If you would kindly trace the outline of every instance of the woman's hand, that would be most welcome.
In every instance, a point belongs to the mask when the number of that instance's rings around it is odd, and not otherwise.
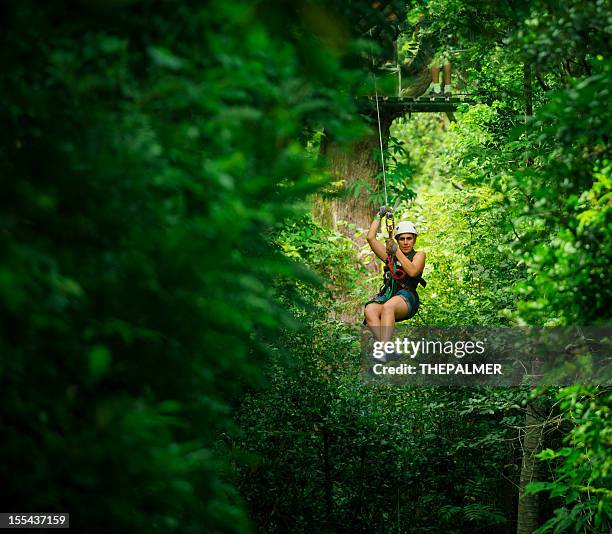
[[[378,218],[382,219],[385,215],[394,213],[393,212],[393,209],[385,205],[384,205],[380,207],[378,214],[377,213]]]
[[[394,239],[388,238],[386,241],[386,251],[388,255],[395,255],[398,249],[398,245],[397,243]]]
[[[423,251],[418,251],[411,262],[406,255],[399,249],[397,252],[396,256],[400,263],[403,269],[409,276],[414,277],[421,275],[425,267],[426,255]]]

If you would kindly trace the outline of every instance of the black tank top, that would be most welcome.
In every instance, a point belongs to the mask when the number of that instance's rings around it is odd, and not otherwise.
[[[389,283],[393,282],[393,294],[395,294],[402,289],[406,289],[416,294],[417,287],[420,282],[425,287],[425,282],[420,275],[416,277],[413,277],[408,275],[401,280],[394,280],[392,277],[387,264],[385,264],[384,274],[385,288]],[[418,251],[412,250],[406,256],[411,262]],[[402,268],[400,263],[396,256],[394,258],[394,264],[396,268]]]

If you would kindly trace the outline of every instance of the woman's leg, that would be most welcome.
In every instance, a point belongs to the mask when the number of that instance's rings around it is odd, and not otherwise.
[[[451,65],[449,61],[444,64],[444,76],[443,74],[444,82],[444,87],[443,92],[447,97],[452,95],[452,91],[453,91],[452,87],[451,78]]]
[[[440,68],[438,64],[436,63],[437,64],[432,64],[431,69],[431,83],[436,84],[440,83]]]
[[[379,340],[385,342],[391,340],[393,333],[395,321],[406,317],[409,313],[409,304],[401,297],[396,295],[387,301],[382,307],[380,327],[380,336]]]
[[[383,308],[383,304],[377,303],[369,303],[365,308],[365,316],[366,322],[373,334],[375,339],[378,341],[380,340],[380,334],[381,316]]]
[[[443,77],[444,79],[444,84],[447,85],[451,85],[451,73],[452,69],[451,64],[450,62],[446,62],[443,67],[444,73]]]

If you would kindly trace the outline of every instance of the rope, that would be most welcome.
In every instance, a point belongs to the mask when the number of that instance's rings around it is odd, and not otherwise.
[[[376,77],[374,74],[375,90],[376,103],[377,115],[378,127],[380,150],[384,187],[385,203],[388,207],[388,201],[386,180],[386,176],[385,169],[383,148],[381,128],[379,107],[377,90],[376,83]]]
[[[370,44],[372,65],[373,69],[372,73],[374,81],[376,104],[377,117],[379,140],[380,151],[380,155],[382,167],[384,190],[385,206],[388,206],[388,200],[386,178],[382,138],[381,125],[380,116],[378,94],[377,89],[377,80],[376,75],[374,71],[375,64],[373,55],[372,38],[372,29],[369,30],[371,43]]]

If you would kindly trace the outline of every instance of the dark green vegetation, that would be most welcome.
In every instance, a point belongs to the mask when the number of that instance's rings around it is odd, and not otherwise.
[[[0,452],[4,511],[69,511],[73,527],[88,525],[97,531],[179,532],[532,532],[530,516],[543,532],[609,532],[611,524],[612,394],[606,389],[576,387],[543,391],[371,387],[360,382],[357,329],[329,318],[352,316],[377,283],[360,262],[353,241],[311,222],[308,197],[328,182],[315,150],[322,132],[339,143],[354,142],[370,128],[353,97],[367,84],[371,49],[377,65],[392,51],[391,9],[373,9],[369,2],[223,2],[83,1],[70,3],[25,1],[1,3],[0,173],[3,203],[0,213],[0,401],[2,405]],[[483,103],[460,112],[452,125],[433,115],[399,121],[392,127],[391,192],[403,195],[402,211],[416,219],[424,231],[417,244],[428,252],[427,282],[417,324],[540,325],[597,324],[609,321],[612,224],[610,216],[610,14],[604,1],[568,1],[561,10],[551,2],[471,2],[440,0],[421,6],[394,2],[398,22],[408,36],[425,13],[419,36],[438,48],[462,49],[452,61],[466,92],[479,93]],[[535,482],[519,502],[520,474]],[[542,436],[525,456],[526,436]]]

